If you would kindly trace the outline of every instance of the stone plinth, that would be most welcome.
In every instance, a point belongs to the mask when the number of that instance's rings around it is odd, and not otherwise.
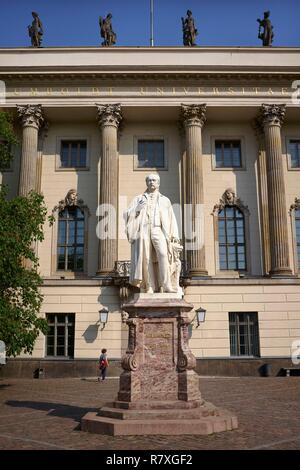
[[[120,377],[120,384],[118,396],[116,400],[100,409],[98,413],[88,413],[82,418],[81,425],[82,430],[101,434],[120,435],[164,434],[168,435],[193,434],[205,435],[237,428],[237,418],[230,413],[217,408],[203,399],[199,389],[199,376],[195,373],[196,360],[189,348],[188,339],[189,312],[194,306],[181,299],[168,297],[172,294],[161,294],[158,299],[155,295],[139,297],[122,306],[129,315],[127,322],[129,329],[128,349],[122,360],[123,372]]]

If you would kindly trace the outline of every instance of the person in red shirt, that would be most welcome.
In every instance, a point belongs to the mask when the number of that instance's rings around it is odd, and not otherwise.
[[[103,380],[105,380],[106,376],[107,369],[108,365],[107,352],[107,348],[106,350],[105,348],[101,350],[101,354],[99,360],[99,366],[100,376],[98,377],[98,381]]]

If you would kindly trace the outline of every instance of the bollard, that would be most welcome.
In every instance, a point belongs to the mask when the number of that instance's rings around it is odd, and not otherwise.
[[[266,364],[263,365],[263,376],[266,377],[270,377],[271,375],[271,371],[272,367],[271,364],[266,363]]]

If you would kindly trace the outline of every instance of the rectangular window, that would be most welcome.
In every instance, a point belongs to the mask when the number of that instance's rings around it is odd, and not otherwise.
[[[215,140],[215,150],[216,168],[241,168],[242,164],[241,157],[241,142],[238,140]]]
[[[289,151],[291,158],[291,168],[300,168],[300,140],[290,140],[289,145]]]
[[[54,314],[50,313],[52,314],[47,314],[47,320],[49,328],[48,333],[46,337],[46,356],[57,357],[74,358],[74,348],[75,326],[75,313],[63,314]]]
[[[138,139],[138,168],[165,168],[165,157],[164,140],[152,140]]]
[[[246,312],[244,313],[240,312],[236,313],[230,312],[229,315],[230,343],[230,352],[231,356],[253,356],[258,357],[260,356],[259,339],[258,316],[257,312]]]
[[[60,161],[60,168],[85,168],[87,165],[87,140],[61,140]]]

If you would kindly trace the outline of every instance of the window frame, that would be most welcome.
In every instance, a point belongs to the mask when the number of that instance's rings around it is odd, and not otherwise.
[[[298,245],[297,241],[296,224],[296,211],[299,211],[299,217],[300,215],[300,199],[296,198],[295,203],[291,205],[289,212],[291,220],[292,242],[293,248],[294,272],[296,276],[300,277],[300,260],[298,256],[298,248],[297,250]]]
[[[229,205],[226,201],[225,197],[226,189],[219,202],[215,205],[211,214],[213,217],[214,245],[215,249],[215,276],[219,278],[237,278],[241,276],[250,276],[252,271],[251,262],[251,250],[250,227],[250,213],[248,208],[243,202],[240,198],[236,197],[232,205],[236,206],[244,215],[245,238],[246,248],[246,265],[247,269],[239,271],[237,270],[220,270],[219,251],[219,211],[225,207],[223,206]]]
[[[297,230],[297,223],[298,219],[300,224],[300,208],[296,208],[294,212],[295,228],[295,245],[297,256],[297,270],[299,273],[300,269],[300,259],[298,256],[298,251],[299,253],[300,251],[300,228],[299,231],[299,241],[298,243]],[[298,250],[298,245],[299,246],[299,252]],[[298,212],[298,216],[297,214]]]
[[[213,171],[246,171],[246,146],[245,137],[240,135],[215,135],[211,137],[211,165]],[[241,157],[241,166],[237,167],[218,167],[216,160],[216,141],[224,141],[222,142],[231,141],[240,141]]]
[[[245,216],[242,210],[236,205],[225,205],[224,208],[219,210],[218,219],[218,234],[219,256],[219,271],[222,272],[234,271],[243,273],[247,272],[247,247],[246,230],[246,226]],[[232,208],[234,211],[234,215],[236,215],[236,211],[239,211],[242,215],[241,219],[243,220],[244,238],[244,243],[239,243],[236,241],[238,236],[237,233],[237,228],[236,223],[237,217],[229,217],[234,221],[235,241],[233,244],[228,243],[227,236],[227,226],[226,222],[229,218],[226,216],[226,212],[227,208]],[[238,246],[243,246],[244,248],[245,267],[244,269],[237,267],[235,268],[221,269],[220,256],[220,246],[225,246],[226,252],[227,266],[229,262],[228,259],[228,246],[235,246],[235,262],[238,266]],[[224,213],[223,219],[225,224],[225,236],[226,238],[225,243],[220,244],[219,235],[219,229],[220,213],[223,209]]]
[[[259,321],[258,312],[228,312],[229,330],[229,336],[230,358],[245,358],[249,357],[254,358],[261,358],[260,343]],[[247,331],[248,347],[250,350],[250,343],[252,346],[252,353],[255,348],[257,349],[257,354],[241,354],[240,348],[241,340],[240,326],[247,326]],[[233,348],[233,344],[231,340],[232,337],[231,328],[232,327],[236,328],[235,334],[235,338],[236,350],[237,354],[234,354],[232,350]],[[256,328],[256,345],[255,342],[255,336],[251,337],[251,324]],[[248,316],[247,321],[245,322],[239,320],[239,318],[242,314]],[[255,321],[250,322],[249,319],[250,316],[255,316]],[[233,322],[230,317],[234,315],[236,320]]]
[[[287,163],[287,167],[288,171],[300,171],[300,164],[299,167],[292,167],[290,148],[290,143],[293,141],[299,141],[300,144],[300,137],[299,135],[297,136],[286,136],[285,142],[286,148]]]
[[[58,205],[53,209],[52,214],[54,217],[54,221],[52,227],[52,241],[51,254],[52,252],[51,261],[51,277],[57,279],[65,278],[69,279],[82,278],[86,278],[88,271],[88,236],[89,220],[90,212],[88,207],[84,204],[82,200],[78,200],[77,207],[83,211],[84,215],[84,248],[83,271],[65,271],[57,269],[58,263],[57,255],[58,241],[58,228],[59,212],[64,209]],[[65,203],[64,208],[69,207]],[[64,202],[63,200],[60,202]]]
[[[84,257],[85,235],[85,217],[84,210],[77,206],[66,206],[63,210],[58,212],[58,223],[57,254],[57,261],[56,272],[74,272],[74,274],[80,273],[84,273]],[[77,248],[78,247],[83,247],[83,266],[81,270],[59,269],[58,264],[59,260],[59,256],[58,252],[59,248],[64,248],[65,255],[65,263],[64,261],[65,267],[68,265],[68,249],[72,246],[68,242],[69,231],[71,218],[67,216],[62,218],[60,216],[64,211],[68,211],[72,208],[77,209],[82,213],[82,217],[73,219],[75,223],[74,232],[74,242],[73,247]],[[64,244],[59,244],[59,230],[60,222],[65,222],[65,237],[66,239]],[[83,243],[77,243],[77,236],[78,222],[83,222],[83,236],[84,238]],[[76,248],[73,256],[75,261],[75,256]]]
[[[58,136],[56,143],[56,156],[55,171],[90,171],[90,148],[91,147],[90,143],[91,139],[90,136],[72,135],[73,136]],[[63,141],[75,142],[76,141],[86,141],[86,166],[82,167],[81,166],[63,167],[61,165],[61,147]]]
[[[133,144],[133,171],[168,171],[168,140],[165,136],[161,135],[135,135],[133,139],[134,139]],[[153,141],[164,141],[164,166],[162,167],[152,166],[154,167],[138,167],[138,144],[140,140]]]
[[[49,326],[54,326],[54,339],[53,350],[54,354],[49,356],[48,351],[48,337],[51,335],[47,334],[45,336],[45,358],[53,359],[58,360],[74,359],[75,355],[75,337],[76,315],[74,312],[70,313],[58,312],[60,313],[52,312],[46,312],[45,317]],[[57,326],[64,326],[64,355],[57,355]],[[68,334],[70,325],[74,327],[73,336],[73,355],[65,354],[68,353],[68,349],[69,345],[68,340],[69,335]],[[49,315],[54,315],[54,323],[49,323],[48,318]],[[64,316],[64,322],[58,322],[57,319],[60,316]],[[73,317],[72,321],[68,320],[71,315]]]

